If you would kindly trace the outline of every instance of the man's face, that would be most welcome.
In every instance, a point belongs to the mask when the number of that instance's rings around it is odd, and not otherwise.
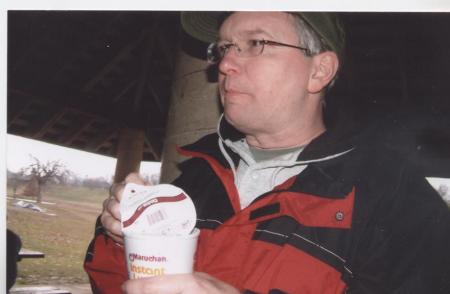
[[[227,121],[247,135],[269,134],[297,121],[309,107],[309,103],[320,103],[307,98],[309,78],[312,70],[312,60],[304,55],[302,51],[294,48],[266,45],[262,54],[254,57],[241,57],[236,54],[235,48],[231,48],[219,64],[219,90]],[[296,30],[294,16],[281,12],[236,12],[229,16],[222,25],[220,29],[220,40],[226,42],[235,42],[239,45],[248,40],[270,40],[295,45],[299,45],[299,38]]]

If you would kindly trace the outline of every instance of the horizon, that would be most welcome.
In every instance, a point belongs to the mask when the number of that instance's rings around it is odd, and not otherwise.
[[[114,176],[117,158],[115,158],[61,146],[19,136],[7,134],[6,139],[6,167],[8,171],[16,173],[22,168],[30,165],[33,161],[32,156],[36,158],[43,163],[50,161],[58,161],[64,165],[66,169],[74,173],[77,177],[86,178],[103,178],[108,181]],[[141,161],[140,173],[149,176],[160,173],[161,162],[153,162]]]

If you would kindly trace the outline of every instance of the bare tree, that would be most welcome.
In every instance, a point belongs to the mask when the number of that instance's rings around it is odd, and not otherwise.
[[[48,181],[53,181],[64,182],[65,179],[70,173],[66,168],[59,160],[53,161],[42,162],[37,158],[31,155],[30,156],[33,161],[35,161],[28,166],[21,169],[20,173],[24,175],[28,175],[32,177],[36,181],[37,185],[37,189],[36,193],[38,203],[42,202],[42,189]]]
[[[19,185],[19,184],[24,182],[24,179],[21,173],[15,173],[7,169],[7,185],[11,187],[12,187],[13,193],[13,198],[16,198],[17,194],[17,189]]]

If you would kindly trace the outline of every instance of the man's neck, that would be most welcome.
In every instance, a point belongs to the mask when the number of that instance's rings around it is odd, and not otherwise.
[[[268,134],[264,133],[255,135],[247,135],[246,140],[248,145],[255,148],[266,149],[279,149],[290,148],[307,145],[311,141],[325,131],[325,127],[323,123],[314,125],[314,127],[291,129],[284,129],[277,132]]]

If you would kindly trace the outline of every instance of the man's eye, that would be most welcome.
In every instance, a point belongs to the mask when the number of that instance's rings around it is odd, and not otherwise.
[[[229,48],[233,46],[233,44],[231,43],[228,43],[224,44],[218,45],[218,50],[221,52],[226,52]]]
[[[265,41],[263,40],[249,40],[249,45],[252,47],[259,47],[263,46]]]

